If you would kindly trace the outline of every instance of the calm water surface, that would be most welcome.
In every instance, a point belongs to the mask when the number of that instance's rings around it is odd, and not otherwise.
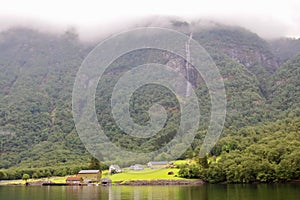
[[[0,186],[0,200],[75,200],[79,199],[96,200],[137,200],[142,199],[157,200],[161,199],[166,200],[241,200],[295,200],[300,199],[300,184],[275,184],[267,185],[262,184],[258,185],[213,185],[191,186],[114,186],[110,187],[92,186],[80,186],[76,187],[66,186],[31,186],[27,187],[23,186]]]

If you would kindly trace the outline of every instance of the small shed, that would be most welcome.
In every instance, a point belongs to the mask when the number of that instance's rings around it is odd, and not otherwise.
[[[101,184],[104,185],[111,185],[112,181],[112,180],[108,178],[105,178],[101,179]]]
[[[77,176],[80,178],[82,178],[83,182],[87,183],[98,182],[100,181],[101,177],[101,171],[99,170],[83,170],[79,171],[79,172]]]
[[[135,164],[135,165],[130,166],[130,169],[135,171],[142,170],[144,169],[143,165],[139,164]]]
[[[151,162],[150,162],[147,164],[149,168],[156,169],[166,168],[168,166],[168,162],[166,161],[153,161]]]
[[[122,171],[119,165],[111,165],[109,168],[109,172],[110,174],[117,173],[121,173]]]

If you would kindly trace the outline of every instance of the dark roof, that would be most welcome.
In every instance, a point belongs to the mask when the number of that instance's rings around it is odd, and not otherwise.
[[[81,172],[80,170],[78,174],[95,174],[99,173],[99,170],[81,170]]]
[[[111,183],[112,181],[112,180],[108,178],[105,178],[101,179],[101,182],[104,183]]]

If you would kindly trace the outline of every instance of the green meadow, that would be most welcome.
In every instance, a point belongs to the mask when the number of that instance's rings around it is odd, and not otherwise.
[[[121,173],[110,175],[108,171],[103,171],[102,177],[105,178],[110,178],[114,184],[115,181],[116,182],[128,181],[137,180],[156,180],[160,179],[167,180],[184,180],[184,178],[182,178],[178,177],[178,173],[179,169],[178,168],[158,169],[154,169],[146,168],[143,170],[138,171],[134,171],[127,169],[123,169],[125,170]],[[175,174],[169,175],[168,176],[168,172],[172,172]]]

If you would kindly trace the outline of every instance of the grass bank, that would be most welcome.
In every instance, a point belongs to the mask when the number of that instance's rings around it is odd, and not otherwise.
[[[66,180],[67,176],[63,176],[65,177],[54,177],[46,178],[32,179],[28,179],[27,182],[47,182],[49,181],[55,183],[66,183]],[[26,181],[22,180],[8,180],[6,181],[2,181],[1,180],[0,185],[25,185]]]

